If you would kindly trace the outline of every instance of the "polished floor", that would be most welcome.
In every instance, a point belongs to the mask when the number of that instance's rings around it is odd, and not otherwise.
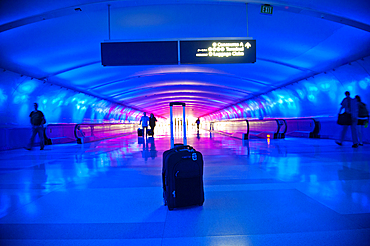
[[[211,245],[262,245],[336,245],[370,245],[370,144],[354,149],[349,142],[340,147],[332,140],[291,138],[277,140],[259,139],[244,141],[201,130],[198,135],[195,129],[188,129],[188,143],[204,154],[204,164],[205,201],[204,206],[169,211],[163,206],[161,180],[162,153],[169,148],[170,142],[168,134],[164,129],[158,128],[156,137],[144,141],[133,135],[80,145],[74,144],[52,145],[41,151],[37,148],[31,152],[23,149],[0,152],[0,245],[152,245],[156,246]]]

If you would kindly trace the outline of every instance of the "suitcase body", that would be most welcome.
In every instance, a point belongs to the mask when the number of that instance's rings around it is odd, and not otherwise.
[[[139,136],[143,136],[143,129],[138,128],[137,133],[138,131],[138,136],[141,137]]]
[[[202,154],[194,149],[193,147],[186,145],[186,133],[184,128],[184,144],[173,144],[173,131],[171,128],[171,149],[164,152],[163,155],[162,178],[164,203],[168,206],[169,210],[176,208],[191,206],[199,206],[203,205],[204,201],[203,174],[203,158]],[[172,120],[172,106],[170,103],[171,111],[171,127],[173,127]],[[185,104],[181,104],[183,107],[185,113]]]
[[[147,130],[147,135],[149,136],[153,136],[153,130],[149,128]]]
[[[163,157],[162,179],[163,183],[163,195],[165,203],[170,210],[177,208],[197,205],[201,206],[204,202],[203,175],[203,158],[202,154],[191,147],[182,145],[166,151],[164,152]]]

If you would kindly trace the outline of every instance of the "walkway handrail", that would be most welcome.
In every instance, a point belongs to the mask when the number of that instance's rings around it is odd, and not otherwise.
[[[287,125],[287,135],[291,136],[300,137],[304,137],[317,138],[320,130],[320,123],[314,119],[312,118],[299,118],[295,119],[286,119]]]
[[[211,126],[213,126],[214,130],[218,131],[219,133],[228,135],[234,137],[240,138],[245,140],[250,138],[252,136],[263,138],[284,138],[287,130],[287,125],[285,119],[269,119],[263,120],[251,119],[253,120],[245,119],[238,119],[240,120],[235,120],[215,122],[211,122]]]
[[[285,138],[286,135],[297,137],[318,138],[320,137],[319,133],[321,128],[321,124],[319,120],[316,120],[312,118],[307,118],[285,119],[277,118],[279,119],[266,119],[262,120],[254,119],[239,119],[226,121],[210,122],[211,126],[216,126],[214,130],[219,132],[219,133],[243,139],[249,139],[254,136],[261,138],[269,138],[280,139]]]
[[[109,138],[115,137],[136,131],[135,125],[137,124],[131,123],[81,123],[76,125],[74,128],[74,135],[76,139],[77,143],[82,143],[94,141]]]
[[[279,138],[284,138],[287,129],[286,122],[284,119],[277,119],[255,120],[248,120],[247,118],[248,126],[248,138],[249,140],[249,135],[253,135],[259,137],[264,137],[262,138],[268,137],[276,139]]]
[[[135,125],[137,124],[131,123],[74,123],[59,123],[55,124],[47,124],[45,131],[46,136],[52,144],[65,143],[78,142],[76,143],[88,142],[114,137],[122,135],[136,131]]]
[[[76,140],[74,133],[74,129],[76,125],[76,123],[52,123],[47,125],[45,128],[45,133],[46,137],[48,140],[49,144],[69,143],[77,141]]]

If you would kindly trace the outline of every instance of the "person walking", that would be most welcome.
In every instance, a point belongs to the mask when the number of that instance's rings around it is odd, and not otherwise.
[[[364,125],[369,123],[369,113],[365,103],[362,102],[360,96],[356,94],[355,99],[357,100],[358,106],[358,116],[357,129],[357,133],[360,147],[361,146],[363,146],[363,131]]]
[[[152,131],[152,135],[154,136],[154,127],[155,129],[157,119],[156,118],[153,113],[150,114],[149,123],[150,127]]]
[[[196,121],[197,127],[198,132],[199,131],[200,121],[200,119],[198,117]]]
[[[148,126],[149,118],[146,114],[146,112],[143,113],[145,114],[141,117],[140,124],[142,125],[143,131],[143,136],[144,134],[147,138],[147,134]]]
[[[341,105],[339,112],[340,115],[343,108],[345,112],[346,113],[350,114],[351,118],[351,125],[343,125],[342,130],[340,136],[340,141],[335,141],[338,145],[342,146],[345,136],[349,126],[351,126],[352,140],[353,144],[352,147],[357,149],[358,145],[357,129],[358,108],[357,100],[350,97],[350,92],[346,90],[345,95],[346,97],[342,100]]]
[[[40,150],[44,150],[44,125],[46,122],[45,117],[42,111],[38,110],[38,104],[34,102],[34,111],[31,112],[29,116],[32,127],[32,134],[28,144],[25,148],[28,150],[32,150],[33,147],[36,134],[38,134],[40,141]]]

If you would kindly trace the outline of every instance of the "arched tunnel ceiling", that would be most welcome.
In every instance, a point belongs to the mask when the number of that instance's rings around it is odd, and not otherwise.
[[[113,1],[95,0],[36,1],[6,0],[0,2],[0,67],[15,72],[52,83],[106,99],[133,108],[167,117],[169,113],[168,103],[172,101],[182,101],[187,103],[187,114],[196,117],[208,114],[215,111],[286,85],[370,55],[370,1],[356,0],[310,0],[260,1],[224,0],[179,1],[165,0],[157,1],[137,0]],[[253,64],[234,64],[102,67],[101,63],[100,50],[100,43],[109,40],[108,15],[108,3],[110,7],[110,40],[115,41],[196,39],[205,38],[252,37],[257,40],[257,61]],[[272,15],[260,14],[261,4],[271,4],[274,8]]]

